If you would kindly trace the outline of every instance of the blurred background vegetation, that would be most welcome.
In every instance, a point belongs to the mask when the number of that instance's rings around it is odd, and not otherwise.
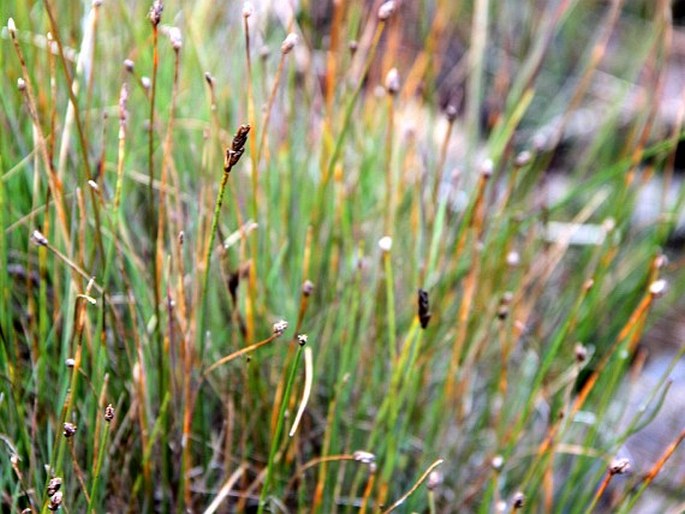
[[[0,6],[0,126],[0,460],[0,505],[3,512],[106,512],[639,512],[680,512],[683,504],[677,449],[684,435],[677,405],[681,351],[678,306],[683,287],[681,153],[685,42],[680,32],[682,2],[563,0],[351,2],[163,2],[119,1],[79,2],[4,0]]]

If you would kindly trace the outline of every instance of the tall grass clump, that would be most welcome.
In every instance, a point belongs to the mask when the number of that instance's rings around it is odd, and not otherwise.
[[[670,472],[682,433],[649,462],[626,461],[621,448],[669,401],[667,372],[636,414],[626,410],[626,383],[639,384],[640,366],[657,350],[642,335],[683,289],[682,256],[667,247],[685,197],[673,173],[683,111],[666,120],[660,108],[674,31],[669,2],[520,1],[312,2],[187,2],[4,0],[0,6],[0,103],[0,503],[2,512],[514,512],[630,512]],[[663,183],[656,216],[644,222],[635,215],[644,188]]]

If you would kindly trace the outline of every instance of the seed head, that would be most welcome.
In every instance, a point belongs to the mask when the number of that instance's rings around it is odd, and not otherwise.
[[[105,422],[109,423],[113,420],[114,416],[114,409],[112,405],[113,404],[108,404],[105,409],[104,416]]]
[[[299,334],[297,335],[298,343],[301,346],[305,346],[308,340],[308,338],[307,334]]]
[[[130,59],[125,59],[123,63],[124,65],[125,70],[130,73],[132,73],[134,70],[134,61]]]
[[[239,128],[234,137],[230,148],[226,150],[224,169],[225,173],[229,173],[233,167],[237,164],[243,154],[246,141],[251,128],[249,124],[242,124]]]
[[[653,298],[658,298],[662,297],[665,293],[667,289],[667,283],[665,279],[660,279],[655,281],[650,285],[649,290]]]
[[[31,236],[31,241],[35,244],[39,246],[46,246],[49,244],[48,240],[40,231],[36,230],[34,230]]]
[[[348,44],[348,48],[351,54],[354,55],[356,52],[358,48],[358,42],[355,40],[351,40]]]
[[[254,5],[249,1],[245,1],[243,5],[242,14],[243,17],[247,19],[248,18],[254,13]]]
[[[525,166],[531,161],[532,155],[530,151],[524,150],[517,155],[514,162],[515,166],[520,168],[521,167]]]
[[[631,463],[629,459],[625,458],[615,458],[609,466],[608,471],[610,475],[620,475],[631,472]]]
[[[512,499],[512,506],[514,510],[516,510],[521,509],[524,505],[525,501],[525,497],[523,493],[519,491],[519,492],[515,493]]]
[[[513,250],[507,254],[506,261],[509,266],[512,267],[518,266],[520,263],[520,255],[517,251]]]
[[[450,104],[446,107],[445,112],[445,114],[449,123],[453,123],[456,120],[458,113],[457,107],[451,104]]]
[[[50,499],[49,501],[48,508],[50,511],[56,511],[60,508],[62,503],[63,495],[61,491],[57,491]]]
[[[180,29],[177,27],[170,27],[168,31],[168,36],[175,52],[181,51],[182,43],[182,35]]]
[[[586,347],[579,341],[575,346],[574,351],[576,360],[578,364],[584,363],[587,359],[588,352]]]
[[[435,490],[438,486],[442,484],[444,478],[442,473],[437,470],[433,470],[429,475],[427,483],[427,487],[429,491]]]
[[[13,38],[16,34],[16,26],[14,21],[12,17],[10,17],[7,22],[7,27],[8,31],[10,34]]]
[[[378,244],[380,248],[383,252],[388,252],[391,250],[392,246],[392,238],[389,236],[384,236],[379,240]]]
[[[24,92],[26,89],[26,83],[24,79],[20,77],[20,78],[17,79],[17,87],[20,92]]]
[[[399,92],[400,88],[400,76],[398,70],[395,68],[391,68],[387,74],[385,80],[385,87],[388,93],[393,96]]]
[[[284,54],[288,54],[294,48],[297,43],[299,39],[296,33],[289,33],[284,40],[281,46],[281,52]]]
[[[491,465],[494,470],[499,471],[502,469],[504,463],[504,459],[501,455],[497,455],[493,457],[491,461]]]
[[[370,464],[375,463],[376,457],[373,453],[365,451],[360,450],[353,452],[353,457],[355,461],[360,462],[364,464]]]
[[[161,22],[161,18],[164,6],[162,0],[155,0],[152,5],[149,12],[148,17],[152,25],[156,28],[159,24]]]
[[[420,323],[422,328],[426,329],[433,313],[430,312],[428,292],[423,289],[418,289],[418,314]]]
[[[51,497],[61,488],[62,483],[62,479],[59,477],[55,477],[49,480],[46,491],[48,496]]]
[[[482,175],[484,178],[488,178],[492,175],[494,168],[494,164],[492,160],[488,158],[481,163],[481,165],[480,170]]]
[[[74,436],[77,430],[77,426],[74,424],[67,422],[65,422],[63,426],[63,434],[66,438],[70,438]]]
[[[394,13],[396,8],[396,4],[394,0],[389,0],[381,5],[378,11],[378,17],[379,21],[387,21]]]
[[[149,90],[151,86],[151,80],[150,78],[146,76],[142,76],[140,80],[141,80],[141,84],[142,86],[145,90]]]
[[[69,368],[73,368],[75,365],[75,359],[71,358],[67,358],[65,361],[65,365]]]
[[[312,293],[314,288],[314,283],[309,280],[305,280],[302,287],[302,292],[305,297],[309,297]]]
[[[279,337],[283,335],[288,326],[288,322],[284,320],[281,320],[273,324],[273,334],[277,337]]]

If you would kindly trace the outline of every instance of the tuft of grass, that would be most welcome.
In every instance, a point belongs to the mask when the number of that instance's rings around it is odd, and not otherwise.
[[[0,125],[0,507],[11,512],[384,512],[629,512],[671,473],[672,458],[685,436],[677,432],[653,462],[625,462],[619,454],[628,438],[645,427],[671,398],[667,371],[638,414],[626,416],[626,382],[639,376],[646,328],[684,291],[683,257],[666,247],[685,201],[674,170],[676,149],[683,136],[682,114],[665,121],[659,110],[674,32],[668,2],[517,1],[303,2],[298,8],[209,2],[71,2],[7,0],[0,5]],[[635,218],[642,191],[661,180],[658,217],[646,221]]]

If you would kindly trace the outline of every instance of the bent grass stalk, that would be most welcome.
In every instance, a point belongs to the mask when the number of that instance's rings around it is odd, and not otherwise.
[[[285,423],[285,414],[299,363],[303,350],[303,344],[298,345],[296,354],[292,364],[290,374],[287,381],[279,413],[277,425],[271,439],[271,447],[263,484],[259,499],[258,514],[263,514],[267,502],[267,498],[273,477],[276,453],[280,445],[280,441]]]

